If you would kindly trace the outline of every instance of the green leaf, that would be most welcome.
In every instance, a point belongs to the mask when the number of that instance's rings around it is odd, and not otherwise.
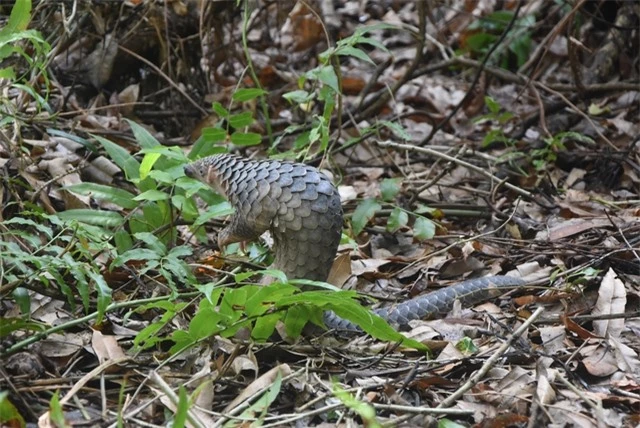
[[[189,334],[192,339],[199,340],[209,337],[213,334],[216,334],[229,325],[230,325],[233,320],[216,310],[212,303],[205,299],[203,299],[200,304],[195,316],[192,319],[189,325]]]
[[[181,428],[186,427],[187,413],[190,406],[190,402],[184,385],[179,385],[178,400],[173,420],[171,424],[172,427]]]
[[[132,248],[133,242],[130,235],[126,230],[122,229],[118,229],[114,235],[114,239],[116,247],[118,253],[122,253]]]
[[[170,185],[175,184],[177,179],[172,173],[156,169],[148,172],[148,176],[154,180],[160,183]],[[184,170],[180,171],[184,174]],[[181,179],[184,175],[180,177]],[[144,164],[144,159],[143,162]],[[141,173],[142,175],[142,170]]]
[[[16,331],[22,330],[27,331],[40,332],[46,330],[46,325],[34,321],[28,320],[25,318],[0,318],[0,338],[4,338],[8,336],[12,333]],[[29,314],[28,310],[26,314]]]
[[[438,428],[465,428],[466,426],[446,418],[445,418],[438,420]]]
[[[176,311],[174,310],[167,310],[159,320],[152,322],[138,332],[133,342],[135,347],[143,349],[149,348],[162,340],[158,336],[159,332],[166,327],[169,322],[174,318]]]
[[[194,221],[198,216],[198,209],[192,198],[188,198],[184,195],[180,194],[176,194],[171,197],[171,202],[174,207],[179,210],[186,220],[190,221]]]
[[[8,21],[6,23],[4,28],[0,30],[0,37],[26,30],[31,18],[31,9],[32,5],[31,0],[18,0],[14,2]]]
[[[151,135],[148,130],[143,127],[135,122],[129,119],[125,119],[128,123],[132,129],[135,138],[141,148],[146,149],[152,148],[160,145],[156,138]]]
[[[17,217],[12,217],[12,218],[5,220],[0,224],[5,225],[14,225],[27,226],[35,229],[39,232],[45,235],[50,239],[53,237],[53,232],[50,227],[43,225],[45,224],[38,223],[32,220],[27,218]],[[27,229],[22,227],[17,229],[16,232],[20,231],[19,229]],[[39,242],[39,238],[35,238],[35,242]]]
[[[395,207],[392,211],[387,222],[387,231],[393,233],[403,227],[407,225],[409,217],[407,213],[403,210],[397,207]]]
[[[401,189],[402,178],[392,178],[390,179],[385,179],[381,182],[380,187],[381,196],[384,201],[393,201]]]
[[[560,139],[562,142],[566,139],[573,139],[580,142],[591,144],[595,144],[595,141],[590,137],[574,131],[569,131],[565,132],[561,132],[554,136],[554,139]]]
[[[262,89],[256,88],[241,88],[234,93],[232,97],[233,101],[241,102],[245,102],[259,97],[267,94],[267,92]]]
[[[159,201],[166,200],[170,199],[170,195],[162,191],[156,190],[149,190],[140,194],[133,199],[136,201]]]
[[[9,399],[8,396],[8,391],[0,391],[0,426],[7,427],[17,427],[24,428],[26,425],[25,420],[17,409]]]
[[[405,141],[411,141],[412,137],[403,126],[398,123],[393,122],[389,121],[379,121],[379,125],[383,126],[388,129],[397,137]]]
[[[380,204],[373,198],[369,198],[360,202],[354,212],[352,216],[352,225],[355,236],[359,235],[364,228],[367,223],[373,218],[376,212],[382,208]]]
[[[342,389],[335,381],[332,388],[334,394],[344,405],[357,413],[363,421],[365,426],[369,428],[382,428],[382,424],[377,419],[375,409],[369,404],[358,399],[348,392]]]
[[[93,152],[97,152],[97,148],[94,143],[88,140],[77,135],[71,134],[67,132],[52,128],[47,128],[46,130],[47,134],[54,136],[59,136],[68,139],[84,146],[89,150]]]
[[[356,323],[367,333],[380,340],[394,342],[400,342],[415,349],[426,350],[425,346],[414,340],[408,339],[396,331],[381,318],[373,313],[368,309],[362,306],[355,298],[356,294],[352,292],[341,291],[337,292],[317,291],[306,291],[292,296],[284,297],[275,302],[276,308],[287,308],[290,306],[302,304],[307,305],[312,304],[325,310],[332,310],[340,317]]]
[[[230,114],[228,110],[222,106],[219,102],[218,103],[217,101],[212,104],[212,108],[214,112],[218,114],[221,118],[227,118]]]
[[[250,125],[254,122],[252,112],[243,112],[241,113],[232,115],[228,119],[230,126],[236,129],[244,128]]]
[[[287,283],[276,283],[278,282],[259,287],[259,289],[247,298],[245,312],[248,317],[255,317],[263,315],[269,310],[273,308],[275,302],[279,301],[283,297],[292,295],[299,292],[298,288]]]
[[[350,56],[355,58],[360,59],[370,64],[375,65],[375,62],[362,50],[358,48],[351,46],[344,46],[337,50],[336,54],[343,56]]]
[[[468,355],[478,352],[478,348],[473,341],[473,340],[467,337],[464,337],[455,345],[457,349],[463,353],[463,354]]]
[[[283,98],[292,103],[298,104],[302,104],[307,103],[313,99],[313,95],[308,92],[304,90],[296,90],[283,94]]]
[[[217,127],[209,127],[207,128],[203,128],[202,133],[202,138],[211,143],[216,142],[223,141],[226,139],[227,133],[224,129]]]
[[[65,419],[64,414],[59,398],[59,392],[55,391],[50,401],[49,406],[49,416],[54,425],[60,427],[65,427],[69,425]]]
[[[18,287],[12,292],[12,297],[17,304],[21,311],[21,313],[26,315],[30,314],[30,308],[31,304],[30,295],[27,289],[22,287]],[[0,333],[0,338],[2,335]]]
[[[122,225],[124,221],[123,217],[118,213],[110,211],[104,211],[88,209],[72,209],[70,210],[62,211],[56,214],[57,217],[64,221],[68,221],[75,220],[87,224],[109,228],[113,228]]]
[[[150,249],[144,248],[134,248],[116,257],[110,265],[110,269],[117,267],[122,266],[132,260],[138,261],[161,260],[161,255]]]
[[[239,419],[244,420],[252,420],[252,426],[257,426],[255,427],[263,426],[270,406],[277,398],[280,394],[282,385],[282,373],[278,371],[275,379],[266,389],[263,394],[248,407],[239,415]]]
[[[295,338],[300,337],[305,326],[308,323],[310,314],[308,308],[300,306],[293,306],[287,310],[284,322],[286,331],[288,336]]]
[[[153,166],[162,155],[159,153],[147,153],[144,157],[141,164],[140,169],[140,178],[143,180],[148,176]]]
[[[424,217],[420,216],[416,218],[413,227],[413,234],[414,238],[420,241],[431,239],[435,236],[436,224],[432,221]]]
[[[193,254],[193,249],[189,246],[184,245],[180,245],[174,247],[170,249],[167,255],[170,258],[177,258],[189,256]]]
[[[142,232],[134,234],[135,238],[145,243],[149,249],[153,251],[159,255],[163,255],[167,254],[167,248],[158,238],[158,237],[151,233],[147,232]]]
[[[340,93],[338,78],[332,66],[325,66],[320,68],[312,71],[313,73],[318,80],[333,89],[336,93]]]
[[[92,135],[96,140],[102,144],[110,158],[121,168],[128,180],[133,181],[139,179],[140,164],[127,150],[112,142],[102,137],[96,135]]]
[[[208,207],[206,211],[200,215],[198,217],[194,223],[195,227],[199,226],[205,223],[214,218],[224,217],[232,214],[236,211],[234,209],[228,201],[224,201],[222,202]]]
[[[74,193],[89,196],[98,200],[103,200],[114,204],[126,209],[132,209],[136,208],[138,204],[134,200],[135,195],[125,190],[109,186],[93,183],[81,183],[67,186],[64,189]]]
[[[482,52],[490,46],[496,41],[497,37],[493,35],[485,33],[477,33],[472,35],[465,40],[466,45],[471,51],[476,52]]]
[[[2,79],[6,79],[12,81],[16,79],[16,76],[14,71],[12,67],[7,67],[3,68],[0,68],[0,78]]]
[[[104,316],[107,308],[111,302],[112,291],[106,282],[103,276],[96,272],[92,270],[88,270],[87,274],[93,281],[96,290],[98,295],[97,302],[97,310],[98,314],[95,323],[97,324],[101,323]]]
[[[491,97],[489,96],[485,96],[485,103],[487,107],[491,113],[495,114],[499,113],[499,112],[501,108],[500,104]]]
[[[366,37],[361,37],[358,39],[358,43],[363,44],[367,44],[376,48],[384,52],[390,52],[387,48],[386,46],[385,46],[377,40],[372,38]]]
[[[274,313],[270,314],[263,315],[257,318],[251,331],[251,337],[258,341],[264,341],[270,338],[273,334],[278,321],[280,321],[283,315],[279,313]]]
[[[283,283],[287,282],[287,277],[282,271],[273,269],[266,269],[262,270],[259,270],[243,272],[234,275],[234,281],[237,283],[242,283],[247,279],[253,276],[259,275],[266,276],[270,276],[274,278]]]
[[[260,144],[262,139],[261,135],[256,133],[242,133],[236,132],[231,135],[231,141],[234,145],[241,146],[252,146]]]

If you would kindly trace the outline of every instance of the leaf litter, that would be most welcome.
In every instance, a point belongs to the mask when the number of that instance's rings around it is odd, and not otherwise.
[[[113,424],[120,416],[130,424],[166,424],[165,408],[177,416],[181,411],[180,386],[192,397],[185,421],[192,426],[253,425],[274,426],[307,425],[427,426],[437,422],[489,426],[535,425],[636,426],[640,407],[639,367],[638,208],[638,88],[592,97],[587,118],[560,97],[562,110],[545,98],[546,115],[540,115],[540,91],[562,91],[560,82],[573,81],[572,72],[559,67],[574,47],[561,31],[550,41],[544,32],[532,33],[538,48],[549,47],[551,54],[531,53],[544,62],[529,94],[512,71],[499,72],[489,66],[473,92],[455,68],[464,64],[448,54],[451,46],[464,46],[473,62],[478,34],[495,35],[472,26],[496,11],[494,2],[453,1],[430,10],[440,17],[427,50],[433,59],[417,67],[390,100],[367,114],[360,114],[411,70],[417,41],[407,33],[379,30],[371,36],[390,50],[368,52],[378,68],[344,56],[344,103],[355,115],[342,123],[326,166],[338,180],[351,240],[342,245],[329,282],[388,304],[479,275],[518,273],[536,284],[471,308],[455,307],[444,319],[415,321],[404,335],[430,347],[427,354],[396,344],[331,333],[255,343],[241,327],[233,338],[215,336],[185,352],[170,357],[162,343],[145,351],[133,346],[135,334],[146,329],[187,329],[196,302],[188,302],[164,324],[161,304],[110,313],[103,324],[78,323],[75,329],[53,333],[3,360],[2,390],[11,390],[23,412],[47,427],[49,393],[60,389],[67,421]],[[186,58],[171,57],[179,67],[166,76],[172,83],[140,77],[156,73],[145,61],[138,63],[140,74],[131,73],[108,37],[96,45],[81,37],[64,44],[52,65],[61,82],[51,88],[50,104],[60,106],[60,118],[51,129],[35,128],[21,141],[32,162],[26,167],[9,166],[35,191],[22,196],[51,214],[74,208],[126,211],[95,193],[71,190],[86,182],[113,185],[132,192],[116,162],[105,156],[89,156],[94,134],[108,139],[129,153],[139,150],[125,117],[134,119],[162,143],[188,145],[185,129],[201,129],[215,119],[193,100],[201,93],[204,100],[228,105],[244,66],[234,54],[241,27],[236,8],[221,3],[199,12],[194,2],[171,2],[163,13],[150,4],[130,1],[124,3],[149,16],[119,46],[143,53],[142,40],[154,49],[161,39],[149,37],[181,22],[201,44],[207,73],[185,73]],[[385,22],[418,27],[416,4],[409,2],[343,2],[321,2],[313,13],[305,5],[261,4],[249,36],[262,83],[270,93],[295,85],[296,75],[309,69],[308,56],[325,49],[322,23],[339,37],[347,37],[361,23]],[[168,293],[169,287],[140,274],[141,267],[128,262],[109,271],[109,261],[98,259],[117,302]],[[83,316],[82,308],[65,305],[65,297],[31,286],[31,320],[52,327]],[[270,94],[271,115],[279,133],[288,121],[304,120],[306,113]],[[486,96],[522,120],[537,119],[518,134],[519,122],[495,116],[471,121],[487,111]],[[345,143],[381,120],[398,119],[404,133],[381,127],[353,147]],[[463,107],[429,139],[429,148],[447,157],[403,149],[400,144],[422,145],[438,124],[461,103]],[[73,24],[98,29],[122,13],[105,5],[88,21]],[[549,12],[553,25],[562,25],[552,1],[526,3],[521,14]],[[203,13],[217,30],[205,35],[193,29],[189,13]],[[571,130],[598,140],[598,146],[581,139],[553,140],[552,135]],[[3,295],[3,319],[16,319],[21,311]],[[46,12],[55,13],[55,5],[42,5],[33,25],[44,25]],[[627,68],[603,82],[605,86],[617,78],[633,83]],[[19,106],[22,94],[11,89],[7,100]],[[2,345],[5,349],[26,338],[23,332]],[[576,87],[598,83],[586,67],[587,79]],[[528,321],[533,323],[517,338],[513,333]],[[532,192],[534,197],[519,197],[518,188]],[[246,154],[266,155],[262,150],[245,149]],[[34,100],[24,111],[38,111]],[[491,175],[468,168],[469,162]],[[204,271],[219,271],[217,262]],[[40,279],[55,283],[55,275]],[[613,113],[602,117],[600,107]],[[261,42],[268,33],[273,43]],[[87,410],[82,416],[71,408]]]

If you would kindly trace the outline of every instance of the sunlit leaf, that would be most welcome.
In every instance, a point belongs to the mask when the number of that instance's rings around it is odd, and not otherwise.
[[[374,217],[375,213],[381,209],[381,205],[374,199],[370,198],[364,200],[359,203],[352,216],[352,225],[354,233],[357,236],[364,228],[367,223]]]

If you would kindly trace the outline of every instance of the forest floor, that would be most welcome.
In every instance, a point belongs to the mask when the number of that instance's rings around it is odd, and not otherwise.
[[[640,419],[640,5],[630,1],[355,1],[143,1],[95,1],[34,2],[32,10],[0,4],[0,152],[2,209],[0,213],[0,425],[5,426],[333,426],[525,426],[636,427]],[[269,264],[268,242],[215,248],[215,235],[230,212],[226,202],[184,176],[182,167],[187,161],[223,150],[254,158],[283,158],[313,165],[330,175],[340,192],[345,218],[342,242],[328,282],[341,289],[357,291],[363,304],[388,305],[471,278],[489,275],[519,275],[529,284],[472,307],[457,305],[442,319],[413,321],[401,336],[292,333],[297,313],[322,309],[316,300],[283,309],[267,290],[258,305],[248,272]]]

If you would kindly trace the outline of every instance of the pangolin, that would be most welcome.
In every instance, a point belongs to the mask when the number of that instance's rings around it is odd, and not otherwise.
[[[328,177],[314,167],[300,163],[275,160],[251,160],[228,154],[218,154],[201,159],[185,166],[184,171],[187,176],[201,180],[226,197],[236,210],[229,223],[217,236],[220,247],[235,242],[255,240],[269,229],[273,237],[275,256],[273,267],[284,272],[289,279],[306,279],[318,281],[326,281],[339,245],[343,221],[340,197],[337,190]],[[431,292],[392,306],[373,310],[396,327],[407,328],[409,321],[448,312],[456,300],[469,305],[501,294],[505,289],[524,285],[523,279],[510,276],[494,276],[473,279]],[[324,318],[328,327],[356,331],[358,326],[327,311]]]

